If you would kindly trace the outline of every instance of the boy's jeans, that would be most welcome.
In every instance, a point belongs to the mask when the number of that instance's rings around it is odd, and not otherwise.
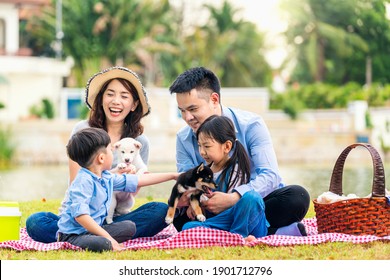
[[[116,217],[114,218],[114,222],[128,220],[133,221],[136,225],[136,233],[133,237],[133,239],[139,237],[148,237],[153,236],[166,227],[165,218],[168,208],[167,204],[160,202],[152,202],[145,204],[125,215]],[[39,212],[33,214],[26,219],[26,228],[27,232],[32,239],[39,242],[48,243],[55,242],[57,241],[56,234],[58,230],[58,226],[57,224],[60,217],[50,212]]]

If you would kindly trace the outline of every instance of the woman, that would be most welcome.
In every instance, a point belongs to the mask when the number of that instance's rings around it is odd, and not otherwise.
[[[150,108],[145,90],[137,74],[127,68],[121,67],[111,67],[100,72],[91,77],[87,83],[86,90],[85,103],[91,109],[89,119],[81,121],[75,125],[71,135],[84,128],[91,127],[102,128],[108,132],[112,143],[115,143],[121,139],[126,137],[130,137],[134,138],[142,144],[141,156],[146,165],[147,164],[149,151],[149,142],[147,138],[143,133],[143,127],[141,123],[141,119],[150,113]],[[133,221],[136,225],[137,231],[133,238],[149,236],[154,235],[166,227],[164,220],[165,215],[167,211],[167,205],[159,202],[150,202],[134,210],[128,214],[120,216],[114,218],[114,222],[129,220]],[[30,216],[26,221],[26,230],[30,237],[37,241],[46,243],[55,242],[58,228],[57,224],[59,217],[53,213],[49,212],[38,212]],[[81,167],[75,162],[69,159],[69,184],[72,182]],[[115,154],[112,166],[112,172],[126,172],[129,170],[123,169],[119,170],[114,168],[118,162],[118,156]],[[60,213],[68,195],[66,191],[65,197],[60,208]]]

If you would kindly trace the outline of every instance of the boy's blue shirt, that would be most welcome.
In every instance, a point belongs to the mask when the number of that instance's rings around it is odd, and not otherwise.
[[[250,190],[254,190],[260,194],[263,198],[276,189],[280,188],[285,186],[279,173],[276,156],[268,129],[262,118],[254,113],[234,108],[230,108],[222,106],[222,115],[229,117],[233,121],[236,131],[236,137],[244,146],[250,158],[251,170],[251,178],[250,183],[235,187],[235,191],[239,192],[241,196]],[[190,127],[186,126],[177,133],[176,144],[176,154],[177,168],[178,172],[184,172],[196,166],[201,162],[205,162],[199,152],[199,147],[196,139],[196,135]]]
[[[77,217],[84,214],[90,215],[94,219],[97,224],[102,225],[106,217],[112,199],[113,191],[117,191],[136,192],[138,184],[138,176],[131,174],[124,174],[120,175],[111,173],[108,171],[103,171],[101,179],[96,175],[85,168],[81,168],[76,177],[69,188],[69,196],[65,203],[65,208],[60,215],[60,219],[58,223],[59,232],[67,234],[81,234],[87,232],[85,228],[80,225],[75,219]]]

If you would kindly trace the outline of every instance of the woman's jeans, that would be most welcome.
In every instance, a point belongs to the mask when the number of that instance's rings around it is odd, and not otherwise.
[[[165,218],[168,208],[167,204],[160,202],[152,202],[145,204],[125,215],[114,217],[114,223],[119,221],[130,220],[136,224],[136,233],[132,238],[145,237],[150,237],[155,235],[166,227]],[[36,241],[46,243],[56,242],[57,238],[56,236],[58,229],[58,224],[59,216],[49,212],[39,212],[33,214],[26,219],[26,229],[29,236]]]
[[[253,235],[257,238],[262,237],[267,235],[267,229],[268,223],[265,216],[265,206],[262,197],[254,191],[250,191],[245,193],[235,205],[213,217],[207,219],[203,222],[194,221],[185,223],[182,229],[184,230],[196,227],[204,227],[224,230],[232,233],[236,233],[246,237],[249,235]]]

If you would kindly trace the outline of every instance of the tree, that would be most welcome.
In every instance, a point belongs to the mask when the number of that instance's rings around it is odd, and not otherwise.
[[[73,57],[75,64],[74,68],[78,86],[85,85],[86,79],[101,68],[112,65],[137,65],[136,70],[142,69],[142,59],[138,56],[138,48],[145,47],[139,43],[141,39],[152,36],[155,31],[155,26],[159,24],[159,20],[164,18],[169,7],[169,1],[147,0],[142,1],[136,0],[118,0],[114,1],[96,0],[68,0],[63,2],[62,12],[64,37],[62,42],[64,55]],[[47,46],[49,42],[55,42],[55,0],[52,5],[45,10],[43,16],[30,22],[29,29],[36,39],[35,46]],[[162,26],[167,26],[168,20],[162,20]],[[38,52],[45,49],[37,47]],[[46,53],[53,56],[52,52]]]
[[[201,65],[211,68],[218,74],[224,86],[263,86],[269,84],[271,71],[262,54],[264,48],[263,35],[256,28],[255,24],[236,18],[238,10],[225,1],[220,9],[210,5],[204,7],[211,14],[205,24],[195,25],[191,32],[183,27],[183,14],[170,4],[170,0],[119,0],[115,1],[101,0],[67,0],[63,2],[62,12],[64,37],[62,41],[64,57],[71,56],[75,61],[74,74],[76,81],[75,86],[84,86],[87,79],[94,73],[103,68],[114,64],[127,66],[138,72],[147,85],[168,86],[178,74],[190,67]],[[33,38],[30,42],[33,46],[35,55],[55,56],[50,44],[55,40],[55,0],[52,5],[44,11],[43,15],[28,23],[27,27]]]
[[[182,39],[183,43],[179,46],[181,51],[180,60],[180,65],[175,66],[179,72],[184,69],[196,66],[206,66],[216,72],[220,79],[222,85],[226,87],[240,87],[265,86],[270,83],[271,74],[271,70],[263,55],[264,42],[263,35],[257,29],[255,24],[236,17],[238,15],[239,9],[234,8],[228,1],[224,1],[220,8],[208,4],[204,5],[210,16],[206,23],[193,27],[193,32],[185,35]]]
[[[288,18],[288,28],[285,34],[290,45],[294,51],[295,68],[292,76],[294,80],[302,82],[320,82],[325,81],[340,82],[345,82],[350,79],[343,79],[348,71],[344,63],[356,52],[365,55],[369,52],[368,42],[358,33],[354,32],[353,26],[356,25],[357,13],[365,12],[365,10],[357,8],[359,6],[355,0],[346,0],[342,1],[334,0],[323,1],[319,0],[305,0],[294,2],[284,0],[282,7]],[[337,78],[342,76],[342,81]]]
[[[370,85],[375,82],[384,84],[390,82],[389,74],[390,64],[390,21],[386,15],[386,5],[389,1],[360,0],[356,2],[354,20],[349,28],[354,30],[352,31],[357,34],[367,42],[368,48],[368,52],[363,52],[357,49],[353,52],[351,56],[346,59],[344,64],[349,66],[343,77],[343,81],[353,80],[358,81],[362,84]]]

